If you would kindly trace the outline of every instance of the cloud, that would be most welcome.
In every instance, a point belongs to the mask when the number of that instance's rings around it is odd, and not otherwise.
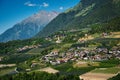
[[[48,3],[44,2],[42,4],[38,4],[32,3],[29,1],[27,2],[25,2],[24,5],[31,7],[36,7],[34,6],[43,7],[48,7],[50,5]]]
[[[32,7],[37,6],[39,5],[32,3],[29,1],[27,2],[25,2],[24,5]]]
[[[64,8],[62,6],[58,9],[63,10]]]
[[[49,4],[44,2],[43,5],[43,7],[48,7],[49,5]]]

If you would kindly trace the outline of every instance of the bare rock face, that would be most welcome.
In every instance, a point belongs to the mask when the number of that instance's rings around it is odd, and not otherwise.
[[[2,34],[0,36],[0,42],[5,42],[13,40],[18,40],[18,39],[22,40],[23,39],[27,39],[32,37],[38,33],[40,31],[52,20],[58,15],[58,13],[54,11],[50,12],[44,11],[39,11],[39,12],[29,17],[21,22],[16,24],[11,28],[7,30]]]

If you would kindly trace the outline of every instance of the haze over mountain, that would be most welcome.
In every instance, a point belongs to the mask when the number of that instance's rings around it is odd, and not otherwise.
[[[50,35],[60,30],[65,30],[78,29],[88,27],[92,24],[99,23],[107,22],[108,21],[115,17],[120,16],[120,0],[81,0],[76,6],[68,10],[63,13],[60,14],[53,20],[41,31],[35,36],[38,37],[45,37]]]
[[[29,17],[21,22],[16,24],[11,28],[7,30],[2,34],[0,36],[0,42],[4,42],[14,40],[19,40],[17,39],[23,40],[21,39],[26,39],[30,38],[34,36],[40,31],[52,20],[56,17],[59,13],[58,13],[54,11],[49,12],[45,11],[39,11],[39,12]]]

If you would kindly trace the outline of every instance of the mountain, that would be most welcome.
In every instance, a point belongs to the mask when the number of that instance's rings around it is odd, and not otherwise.
[[[60,14],[53,20],[41,31],[35,36],[38,37],[45,37],[50,35],[60,30],[65,30],[78,29],[88,27],[92,24],[99,23],[107,22],[108,21],[112,19],[112,18],[119,17],[120,15],[120,0],[81,0],[76,6],[72,8],[67,10],[64,12]]]
[[[54,11],[50,12],[44,11],[39,11],[39,12],[29,17],[21,22],[16,24],[11,28],[7,30],[2,34],[0,36],[0,42],[7,42],[8,41],[22,39],[20,40],[24,39],[27,39],[32,37],[38,33],[40,31],[52,20],[58,15],[58,13]]]

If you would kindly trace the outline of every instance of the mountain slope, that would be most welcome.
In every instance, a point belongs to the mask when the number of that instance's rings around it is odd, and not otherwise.
[[[45,11],[42,11],[38,12],[38,13],[31,16],[19,23],[15,25],[10,29],[9,29],[2,34],[0,36],[0,42],[4,42],[12,40],[23,39],[27,39],[33,37],[35,35],[45,27],[49,22],[55,18],[58,14],[57,12],[49,12]]]
[[[35,36],[39,37],[43,37],[48,36],[51,34],[60,30],[67,30],[74,29],[78,29],[86,27],[90,27],[88,26],[95,23],[100,23],[105,22],[115,17],[120,16],[120,6],[119,2],[120,0],[114,1],[116,0],[81,0],[80,3],[79,3],[74,7],[68,10],[63,13],[59,14],[59,16],[58,16],[53,20],[41,31]]]

